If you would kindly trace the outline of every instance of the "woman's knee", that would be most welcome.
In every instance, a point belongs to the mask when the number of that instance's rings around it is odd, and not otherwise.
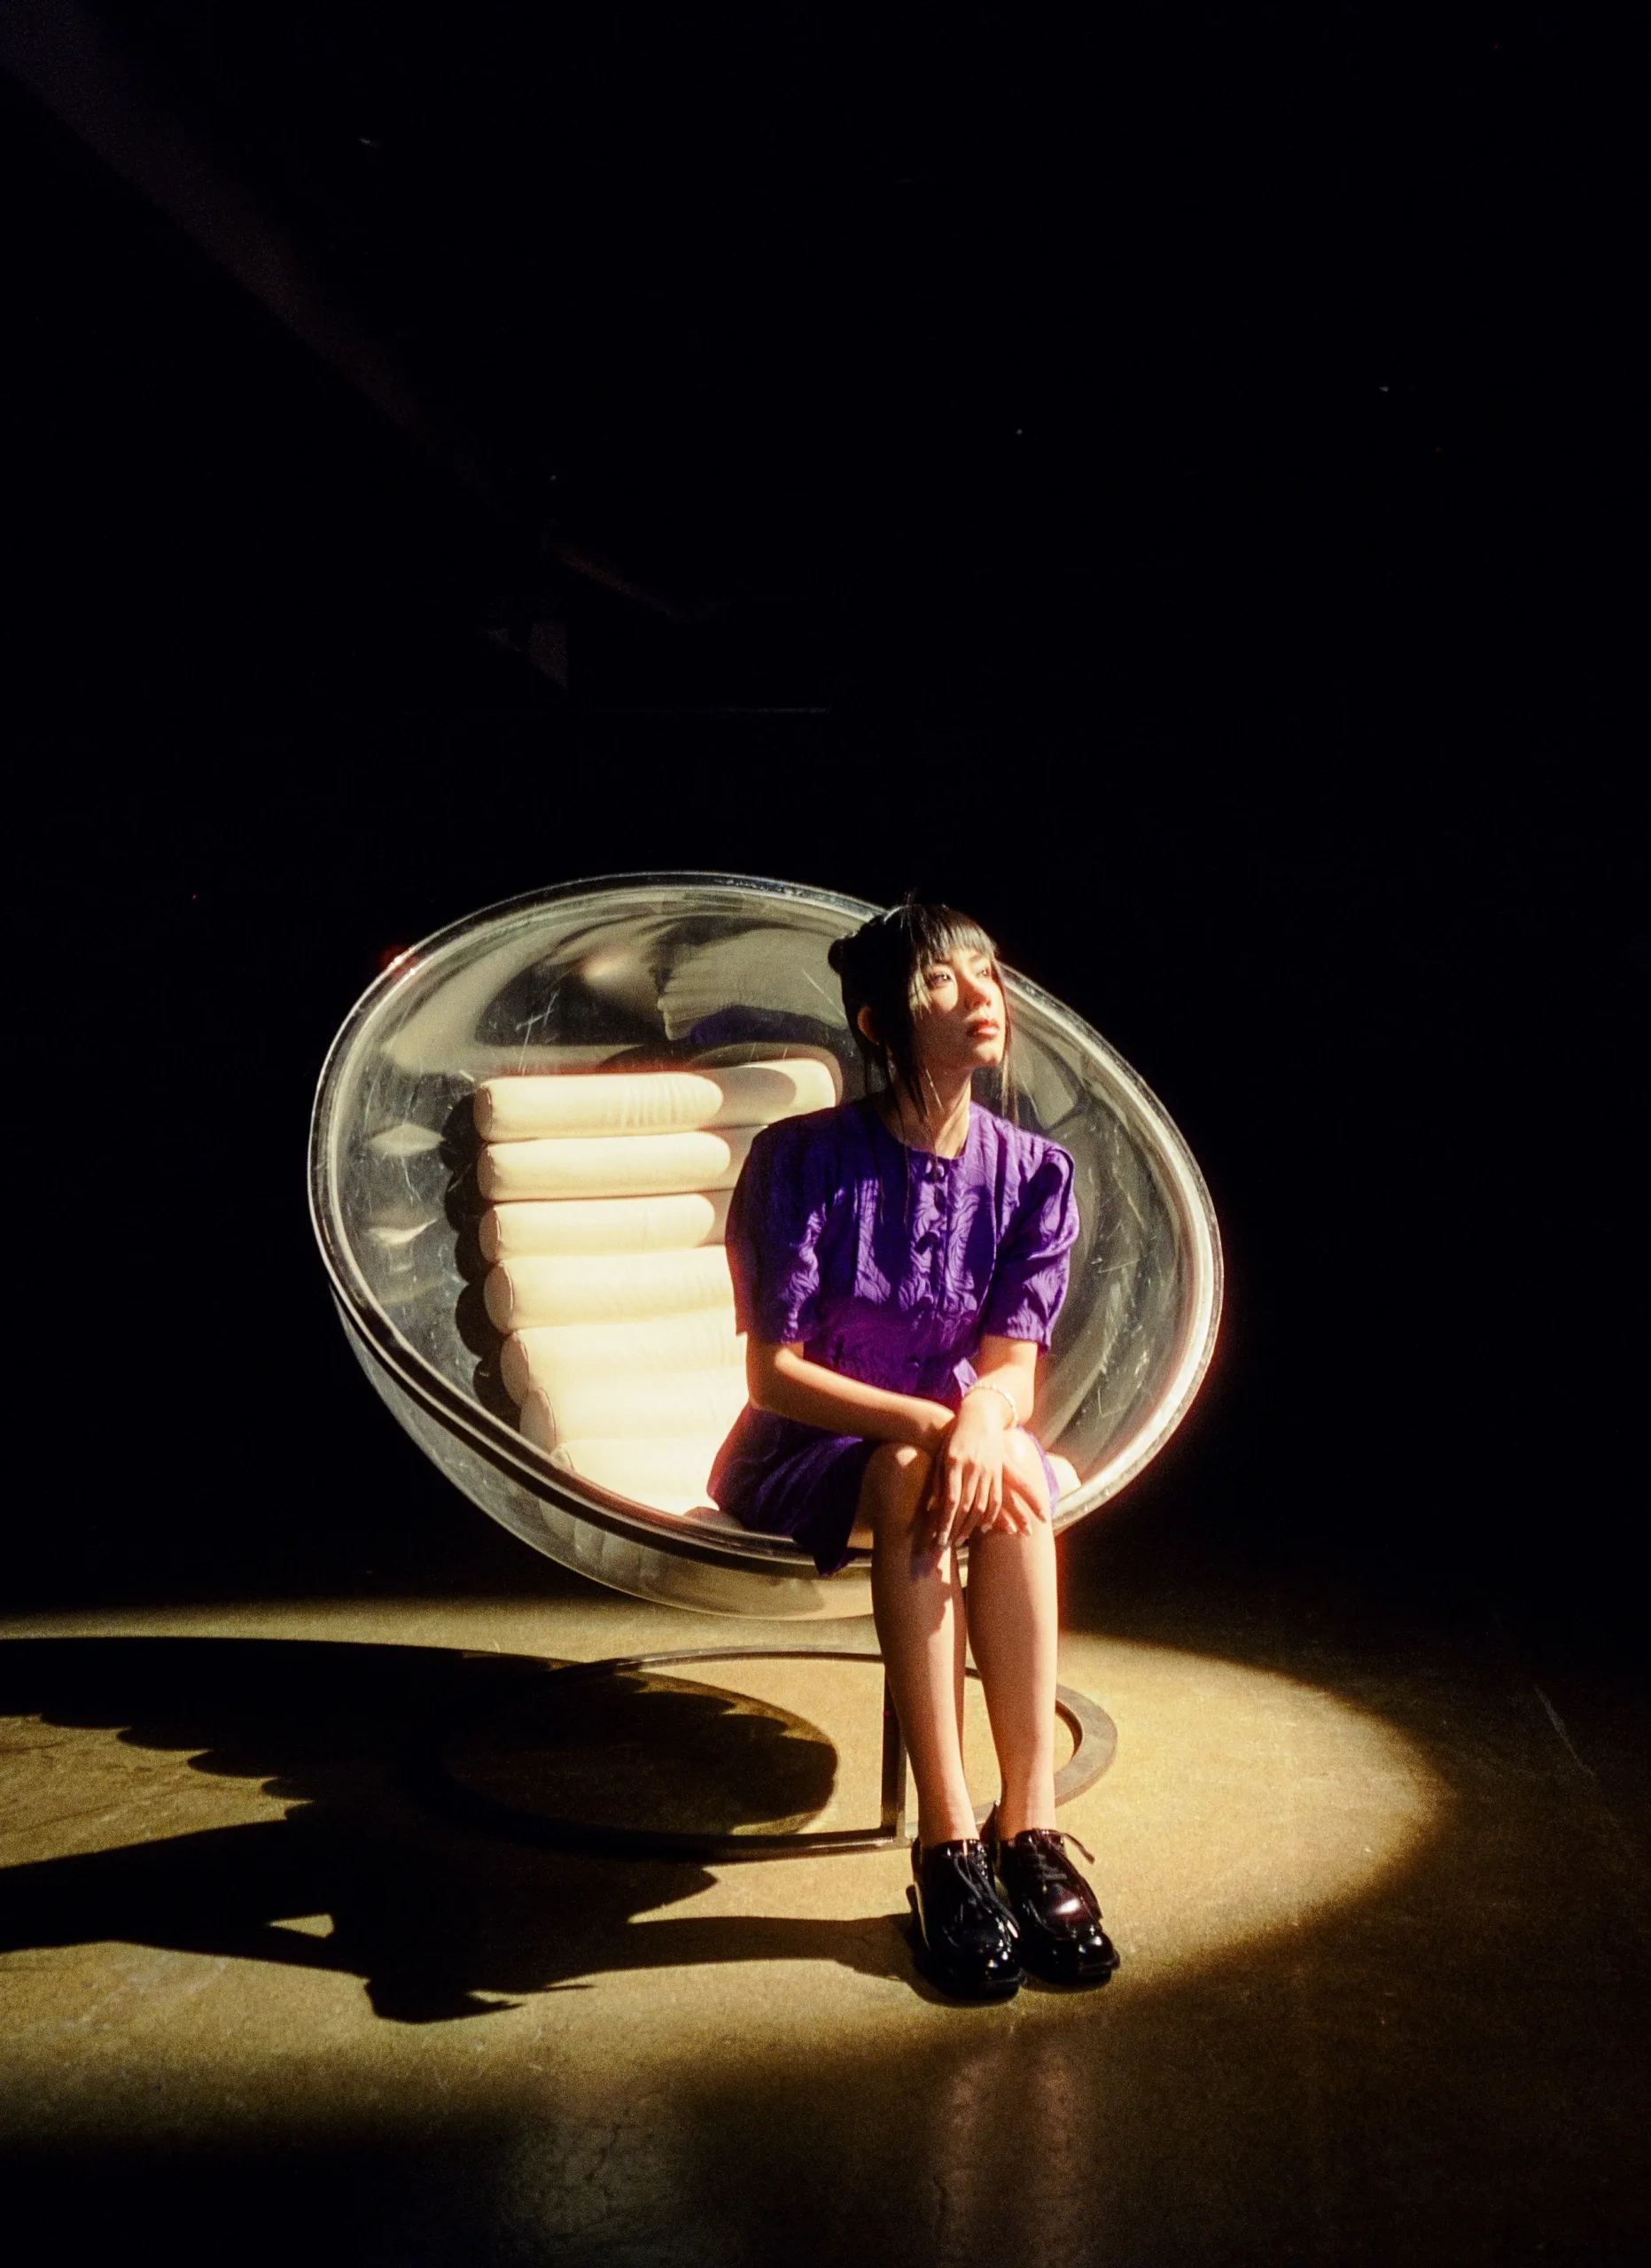
[[[859,1517],[873,1528],[912,1524],[923,1503],[932,1467],[928,1453],[906,1444],[887,1443],[880,1444],[868,1462],[860,1496]]]
[[[1047,1476],[1038,1446],[1030,1434],[1018,1428],[1007,1435],[1005,1441],[1005,1464],[1013,1472],[1015,1477],[1032,1495],[1034,1501],[1047,1513],[1052,1511]]]

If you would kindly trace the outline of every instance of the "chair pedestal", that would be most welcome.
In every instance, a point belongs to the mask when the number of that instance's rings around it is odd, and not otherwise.
[[[907,1840],[907,1751],[885,1678],[883,1704],[880,1817],[876,1827],[791,1831],[775,1834],[698,1834],[610,1827],[537,1813],[463,1785],[444,1765],[439,1752],[426,1758],[418,1775],[424,1793],[483,1830],[563,1851],[620,1859],[726,1863],[897,1848]],[[619,1657],[546,1670],[546,1681],[565,1687],[592,1684],[630,1673],[704,1663],[767,1659],[876,1662],[881,1657],[856,1650],[769,1647],[721,1647]],[[1099,1705],[1072,1689],[1059,1687],[1055,1710],[1074,1737],[1073,1753],[1055,1776],[1055,1802],[1063,1805],[1091,1787],[1107,1771],[1117,1748],[1117,1727]],[[470,1735],[480,1729],[499,1704],[463,1728]],[[976,1814],[984,1822],[991,1806],[982,1806]]]

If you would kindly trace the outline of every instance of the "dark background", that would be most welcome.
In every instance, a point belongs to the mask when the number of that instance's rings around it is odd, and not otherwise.
[[[489,901],[571,876],[669,866],[783,875],[885,901],[912,884],[977,910],[1019,966],[1104,1029],[1164,1097],[1209,1175],[1228,1245],[1230,1308],[1214,1375],[1185,1431],[1114,1519],[1190,1562],[1489,1602],[1545,1645],[1636,1645],[1642,1184],[1643,788],[1611,663],[1628,616],[1628,284],[1616,231],[1624,141],[1600,33],[1556,6],[810,10],[470,9],[426,35],[378,4],[88,9],[214,156],[486,465],[468,486],[388,421],[16,77],[0,81],[5,326],[4,705],[10,735],[14,1307],[30,1367],[13,1424],[36,1481],[13,1495],[5,1584],[19,1604],[534,1579],[397,1435],[352,1369],[303,1212],[306,1115],[326,1041],[385,952]]]

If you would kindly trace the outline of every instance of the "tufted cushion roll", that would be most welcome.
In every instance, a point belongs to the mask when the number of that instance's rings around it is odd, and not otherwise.
[[[840,1079],[833,1066],[814,1058],[803,1057],[718,1069],[497,1077],[481,1083],[472,1107],[478,1132],[488,1142],[604,1135],[628,1136],[736,1125],[754,1127],[804,1112],[831,1107],[839,1098]]]
[[[726,1252],[719,1244],[688,1251],[645,1252],[611,1255],[528,1255],[494,1266],[486,1281],[485,1298],[488,1317],[502,1334],[535,1326],[652,1319],[713,1308],[732,1311],[732,1288]]]
[[[735,1326],[732,1285],[723,1240],[731,1190],[760,1126],[837,1102],[842,1085],[835,1063],[805,1057],[721,1069],[494,1078],[477,1089],[473,1113],[486,1143],[477,1165],[477,1185],[491,1206],[479,1224],[487,1315],[504,1339],[499,1368],[525,1435],[565,1471],[630,1502],[717,1521],[705,1486],[713,1456],[746,1401],[744,1343]]]
[[[633,1377],[641,1391],[648,1391],[656,1377],[668,1373],[739,1366],[744,1376],[744,1340],[736,1332],[731,1301],[728,1306],[661,1319],[528,1328],[513,1332],[501,1349],[500,1373],[508,1394],[520,1404],[533,1386],[558,1395],[566,1384],[590,1378]]]
[[[635,1442],[675,1435],[721,1441],[747,1400],[744,1363],[733,1367],[698,1369],[641,1376],[587,1377],[558,1384],[553,1394],[533,1385],[521,1404],[520,1426],[524,1436],[543,1449],[592,1438]]]
[[[591,1199],[679,1192],[697,1193],[732,1188],[758,1129],[748,1127],[650,1134],[524,1140],[489,1145],[478,1161],[478,1184],[483,1197],[493,1202],[570,1198]]]
[[[612,1494],[650,1508],[679,1515],[697,1514],[708,1523],[722,1523],[725,1518],[712,1506],[706,1483],[719,1443],[713,1437],[703,1436],[663,1436],[649,1440],[583,1439],[564,1441],[549,1452],[553,1465]]]
[[[505,1262],[528,1254],[622,1254],[684,1250],[722,1242],[729,1201],[729,1192],[603,1199],[519,1201],[490,1209],[481,1219],[479,1235],[482,1254],[491,1262]]]

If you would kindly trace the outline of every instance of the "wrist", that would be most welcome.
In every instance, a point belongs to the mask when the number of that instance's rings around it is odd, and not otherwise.
[[[954,1424],[955,1413],[943,1404],[926,1402],[913,1446],[931,1453],[938,1449]]]
[[[1007,1432],[1020,1425],[1021,1416],[1017,1402],[1008,1387],[988,1379],[977,1379],[967,1388],[962,1399],[965,1403],[972,1397],[978,1397],[976,1408],[993,1410],[1001,1429]]]

